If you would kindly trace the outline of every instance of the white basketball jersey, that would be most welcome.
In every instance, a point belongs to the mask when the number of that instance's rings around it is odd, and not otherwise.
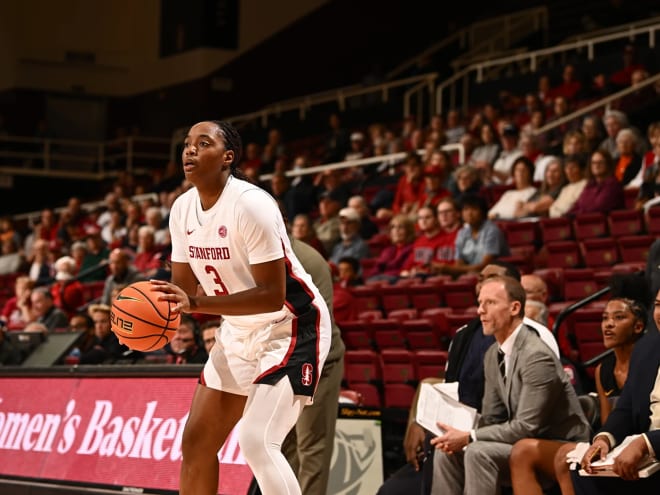
[[[251,274],[250,265],[285,258],[287,273],[286,303],[280,311],[275,312],[241,316],[223,316],[237,328],[251,330],[295,314],[313,301],[323,311],[326,307],[311,279],[295,256],[291,248],[282,216],[274,199],[265,190],[230,175],[217,202],[208,211],[203,211],[197,189],[193,187],[175,200],[170,213],[170,228],[172,243],[172,262],[189,263],[206,295],[216,295],[231,294],[252,288],[256,285]]]

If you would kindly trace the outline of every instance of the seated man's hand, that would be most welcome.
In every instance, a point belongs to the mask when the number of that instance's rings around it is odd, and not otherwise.
[[[647,446],[644,438],[640,436],[637,438],[618,455],[614,461],[613,471],[625,480],[635,480],[639,478],[638,467],[641,460],[648,452]]]
[[[459,452],[469,443],[470,433],[466,431],[459,430],[445,424],[438,422],[437,425],[446,432],[445,434],[434,438],[430,441],[432,445],[448,454]]]
[[[425,431],[421,426],[414,422],[412,422],[408,426],[404,440],[404,450],[406,455],[406,459],[408,463],[412,464],[416,471],[419,471],[420,466],[418,461],[423,454],[423,447],[425,435]]]

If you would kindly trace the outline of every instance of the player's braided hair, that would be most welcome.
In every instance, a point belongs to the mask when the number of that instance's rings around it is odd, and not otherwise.
[[[234,151],[234,157],[232,162],[230,165],[230,174],[238,178],[248,180],[244,173],[240,170],[239,166],[241,161],[243,146],[241,137],[238,131],[230,122],[226,121],[212,120],[213,123],[218,126],[219,131],[223,138],[226,149]]]

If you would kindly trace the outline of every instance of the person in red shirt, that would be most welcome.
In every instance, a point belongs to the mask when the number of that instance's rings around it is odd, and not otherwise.
[[[160,267],[161,263],[162,250],[155,244],[155,233],[153,227],[144,225],[138,229],[138,251],[134,261],[134,266],[145,278],[149,278],[153,277]]]
[[[399,275],[403,278],[418,277],[425,277],[431,274],[431,263],[436,255],[436,250],[442,241],[443,233],[440,228],[434,209],[430,207],[425,206],[418,209],[417,219],[417,223],[420,234],[414,242],[412,250]]]
[[[436,211],[438,221],[441,231],[441,235],[436,246],[435,254],[431,264],[431,273],[442,273],[442,267],[455,264],[455,243],[457,234],[461,227],[461,213],[457,203],[453,198],[448,197],[442,199],[437,206]]]
[[[416,152],[412,151],[407,154],[404,164],[404,173],[398,181],[394,199],[391,210],[387,216],[391,217],[394,214],[402,213],[407,214],[413,213],[418,209],[420,198],[423,198],[425,184],[423,178],[423,167],[421,158]],[[382,213],[377,216],[382,218]]]
[[[54,263],[55,271],[55,282],[50,289],[55,306],[63,310],[70,319],[85,303],[84,289],[80,281],[74,279],[77,269],[76,260],[69,256],[62,256]]]

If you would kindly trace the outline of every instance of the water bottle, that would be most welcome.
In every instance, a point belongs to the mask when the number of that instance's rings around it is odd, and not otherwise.
[[[65,364],[78,364],[80,360],[81,352],[79,348],[75,346],[66,357],[65,360]]]

